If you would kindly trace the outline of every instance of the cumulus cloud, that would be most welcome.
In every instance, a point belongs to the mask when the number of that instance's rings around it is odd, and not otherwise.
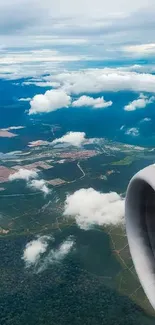
[[[46,250],[48,246],[48,241],[47,243],[48,237],[46,236],[42,236],[35,240],[28,242],[24,250],[24,252],[22,258],[24,261],[26,265],[26,267],[29,267],[35,264],[39,261],[40,257]]]
[[[67,196],[65,203],[64,210],[64,215],[68,217],[74,217],[79,227],[86,230],[90,228],[95,225],[113,225],[115,226],[122,223],[124,220],[124,199],[118,194],[116,192],[104,193],[99,192],[91,188],[86,189],[82,188],[83,189],[78,190],[72,194]]]
[[[66,92],[71,94],[90,93],[99,93],[103,91],[115,91],[115,92],[123,90],[141,92],[150,92],[155,93],[155,75],[147,73],[141,73],[130,71],[120,68],[106,68],[102,69],[89,69],[74,71],[72,72],[68,71],[43,78],[47,81],[53,81],[61,83],[61,88],[65,90]]]
[[[42,179],[41,180],[37,180],[36,179],[32,180],[29,184],[28,182],[28,186],[34,189],[36,189],[42,191],[45,195],[49,194],[50,190],[47,186],[46,183],[46,181]]]
[[[139,129],[134,127],[132,128],[126,129],[128,130],[124,133],[127,135],[135,136],[139,136]]]
[[[58,249],[54,250],[53,249],[50,253],[50,257],[52,257],[52,260],[55,261],[60,261],[67,255],[68,255],[72,248],[74,244],[74,241],[72,240],[68,237],[68,239],[66,240],[60,245]]]
[[[60,138],[56,139],[51,143],[54,144],[54,145],[60,143],[67,143],[74,146],[81,146],[81,145],[85,140],[85,136],[87,135],[83,132],[68,132],[68,133]]]
[[[155,99],[155,97],[153,96],[149,98],[143,94],[140,94],[139,98],[138,99],[131,102],[123,108],[125,109],[123,110],[130,111],[135,111],[133,110],[144,108],[149,104],[153,103],[153,102]]]
[[[20,169],[16,172],[15,173],[10,175],[8,179],[10,180],[8,181],[13,181],[18,179],[22,179],[28,181],[33,178],[37,178],[38,176],[38,175],[35,171],[31,170],[29,170],[21,168],[22,169]]]
[[[113,102],[111,101],[105,101],[103,96],[101,97],[95,98],[83,95],[84,96],[82,96],[72,103],[72,106],[75,107],[90,106],[97,109],[101,108],[105,108],[111,106],[112,106]]]
[[[66,256],[70,253],[74,245],[74,239],[73,241],[72,237],[68,237],[57,249],[51,249],[50,251],[39,266],[37,270],[37,274],[38,273],[42,272],[47,269],[49,265],[57,263],[62,262]]]
[[[29,115],[41,113],[46,113],[54,111],[64,107],[68,107],[69,106],[71,102],[71,98],[70,97],[65,91],[61,90],[55,90],[54,89],[46,91],[44,95],[43,94],[35,95],[31,101],[30,102],[30,106]]]
[[[16,172],[15,173],[10,175],[8,179],[10,180],[8,181],[13,181],[15,180],[22,179],[26,181],[26,185],[30,188],[39,190],[45,194],[46,195],[50,193],[50,189],[47,187],[46,182],[44,179],[39,179],[41,180],[35,179],[38,178],[38,173],[32,170],[29,170],[21,168]]]
[[[23,253],[22,259],[24,260],[26,268],[28,268],[34,265],[36,273],[39,273],[43,271],[48,268],[49,265],[57,263],[62,262],[66,256],[70,253],[74,245],[74,240],[72,236],[70,236],[60,244],[58,248],[54,249],[52,249],[47,253],[47,249],[49,245],[49,241],[54,241],[54,238],[49,236],[41,236],[36,239],[31,241],[27,243]],[[45,253],[44,257],[41,256]]]

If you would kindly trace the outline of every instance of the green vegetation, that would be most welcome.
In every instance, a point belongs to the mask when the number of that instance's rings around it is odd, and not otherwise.
[[[137,159],[135,156],[131,155],[130,156],[126,156],[125,158],[118,161],[115,161],[110,164],[114,166],[125,165],[130,165],[133,161]]]
[[[45,159],[46,155],[54,159],[52,170],[42,170],[42,177],[47,180],[61,177],[68,182],[62,187],[53,187],[50,196],[44,197],[42,193],[30,195],[23,182],[7,183],[5,191],[0,195],[1,203],[0,230],[0,250],[1,254],[0,265],[0,281],[1,285],[0,296],[0,310],[1,318],[0,325],[36,324],[41,325],[77,325],[82,324],[87,325],[135,325],[139,324],[148,325],[154,325],[154,320],[152,310],[148,301],[141,288],[131,260],[125,232],[121,227],[97,227],[88,231],[84,231],[78,228],[73,218],[63,218],[64,201],[67,194],[72,193],[78,189],[91,187],[106,193],[112,190],[121,193],[125,191],[128,181],[135,172],[135,166],[131,163],[140,158],[136,168],[140,169],[148,163],[147,157],[141,156],[145,154],[130,146],[126,147],[120,144],[104,141],[108,145],[105,149],[104,142],[99,155],[92,158],[83,160],[77,167],[77,161],[58,164],[57,157],[59,152],[55,150],[40,149],[38,158],[38,152],[33,149],[29,162],[35,159]],[[74,249],[60,263],[50,263],[43,272],[37,273],[35,267],[27,269],[22,258],[24,249],[27,243],[38,235],[50,235],[54,240],[48,247],[49,251],[58,247],[70,234],[74,239]],[[28,157],[22,156],[24,165],[25,161]],[[8,161],[9,167],[15,163]],[[117,166],[111,169],[110,165]],[[82,170],[84,176],[80,177]],[[113,177],[107,176],[113,173]],[[118,167],[124,165],[124,168]]]
[[[127,295],[135,302],[148,312],[153,315],[155,315],[155,313],[148,300],[141,286],[135,270],[132,261],[129,249],[126,235],[124,227],[119,227],[115,228],[113,227],[109,227],[108,231],[111,241],[111,247],[115,256],[120,263],[122,268],[122,269],[115,277],[117,289],[120,293]]]

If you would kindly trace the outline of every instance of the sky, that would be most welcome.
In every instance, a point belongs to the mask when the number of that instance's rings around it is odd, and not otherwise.
[[[71,126],[72,117],[64,132],[87,132],[83,126],[83,122],[80,115],[87,111],[93,111],[90,115],[105,119],[109,118],[109,124],[111,128],[111,116],[116,114],[117,120],[122,120],[117,126],[122,135],[138,138],[141,133],[139,123],[145,119],[146,130],[143,131],[145,137],[150,124],[150,131],[155,132],[152,120],[155,100],[155,43],[154,39],[155,25],[155,0],[115,0],[103,1],[81,0],[43,0],[9,0],[0,4],[0,78],[7,83],[1,82],[0,101],[1,108],[9,103],[19,108],[20,117],[21,106],[24,112],[21,121],[17,121],[10,106],[9,115],[3,110],[4,123],[9,126],[13,123],[20,124],[28,120],[37,119],[39,114],[46,119],[45,115],[51,116],[51,120],[57,116],[56,123],[62,121],[64,112],[74,112],[74,118],[78,124],[79,119],[81,127],[77,129]],[[38,186],[42,184],[39,180],[32,183]],[[99,133],[91,135],[95,137],[104,135]],[[118,131],[113,126],[114,134]],[[120,109],[117,114],[116,110]]]
[[[111,0],[107,1],[103,0],[84,0],[43,0],[9,0],[0,4],[0,73],[2,77],[9,77],[14,79],[20,77],[28,76],[31,74],[37,76],[43,73],[50,73],[50,71],[66,69],[71,66],[75,67],[77,63],[82,62],[84,68],[88,67],[88,61],[94,63],[102,61],[110,62],[115,61],[119,61],[127,62],[141,60],[152,62],[155,52],[154,34],[155,28],[154,13],[155,15],[155,4],[154,0],[115,0]]]

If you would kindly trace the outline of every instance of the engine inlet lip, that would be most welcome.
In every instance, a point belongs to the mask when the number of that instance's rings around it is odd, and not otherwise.
[[[151,193],[155,193],[155,166],[152,165],[145,168],[136,174],[131,180],[128,187],[126,196],[125,205],[125,211],[126,229],[130,251],[136,271],[140,280],[142,286],[150,302],[155,310],[155,256],[155,252],[154,248],[152,244],[152,240],[149,231],[149,225],[148,220],[150,217],[149,212],[147,209],[147,200],[150,196]],[[155,210],[154,213],[155,216]]]

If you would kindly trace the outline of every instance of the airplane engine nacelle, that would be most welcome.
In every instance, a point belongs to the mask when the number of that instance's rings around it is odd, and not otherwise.
[[[137,173],[131,180],[128,187],[126,196],[125,207],[126,228],[129,246],[134,265],[140,281],[143,288],[150,302],[155,310],[155,165],[150,165]]]

